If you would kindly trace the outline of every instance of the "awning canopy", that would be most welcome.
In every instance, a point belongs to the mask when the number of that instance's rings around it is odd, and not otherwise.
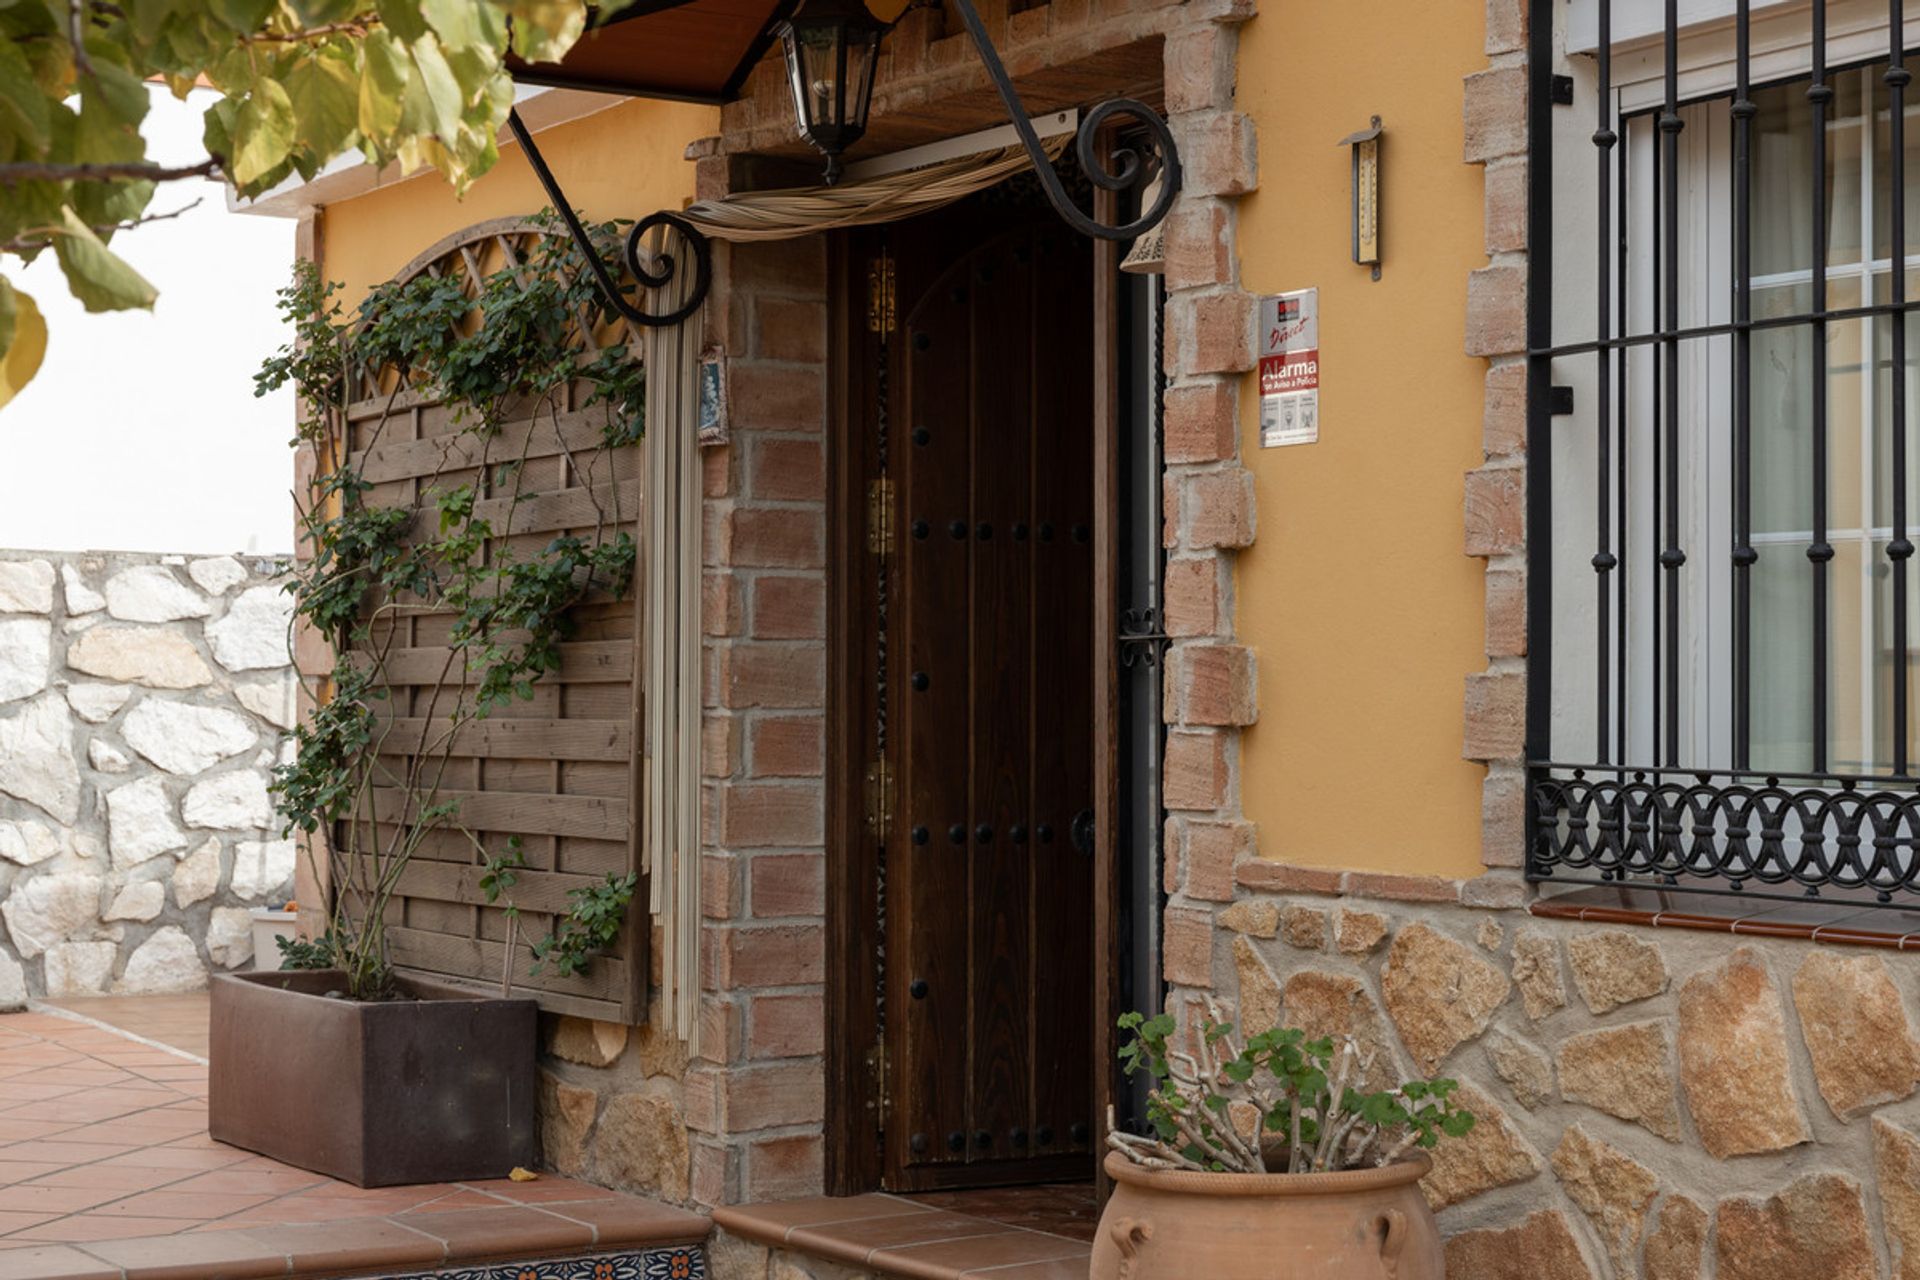
[[[589,30],[559,63],[530,64],[511,57],[508,64],[516,80],[524,83],[628,95],[718,104],[734,98],[775,38],[776,28],[793,10],[796,0],[640,0]]]

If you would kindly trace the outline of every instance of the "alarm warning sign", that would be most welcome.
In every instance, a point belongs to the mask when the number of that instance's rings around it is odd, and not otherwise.
[[[1310,288],[1263,298],[1260,313],[1260,421],[1263,448],[1314,443],[1318,438],[1318,395],[1319,391],[1317,289]]]

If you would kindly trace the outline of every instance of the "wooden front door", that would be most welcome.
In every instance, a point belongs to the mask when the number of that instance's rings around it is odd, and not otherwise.
[[[1094,394],[1091,245],[1047,215],[989,205],[890,228],[876,247],[873,286],[891,289],[890,332],[863,387],[880,446],[866,452],[873,580],[860,652],[873,702],[867,724],[869,825],[881,881],[872,936],[884,946],[879,995],[883,1185],[903,1190],[1092,1176],[1097,1135],[1093,1093],[1094,954]]]

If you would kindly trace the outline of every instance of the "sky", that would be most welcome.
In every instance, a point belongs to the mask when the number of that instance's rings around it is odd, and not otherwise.
[[[112,247],[157,287],[160,296],[153,310],[88,315],[69,295],[50,251],[25,271],[6,259],[13,283],[34,296],[49,324],[49,348],[39,374],[0,414],[0,549],[282,554],[292,549],[292,399],[286,392],[255,399],[252,373],[285,340],[272,297],[292,270],[295,223],[289,219],[229,213],[220,184],[193,179],[162,184],[148,212],[164,212],[200,199],[199,206],[177,219],[141,226],[115,236]],[[213,94],[196,90],[184,104],[156,85],[145,124],[150,158],[165,163],[201,160],[200,117]]]

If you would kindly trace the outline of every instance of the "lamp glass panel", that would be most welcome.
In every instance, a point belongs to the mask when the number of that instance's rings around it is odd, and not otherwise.
[[[782,34],[791,95],[798,115],[797,124],[804,135],[811,132],[812,120],[808,114],[811,103],[811,98],[805,87],[807,82],[805,61],[801,34],[789,26]]]
[[[804,104],[803,114],[808,125],[835,127],[841,124],[838,89],[838,49],[844,30],[836,24],[799,31],[797,41],[803,78],[798,88]]]
[[[863,131],[869,107],[880,36],[878,32],[860,32],[852,35],[848,42],[846,65],[848,86],[846,122]]]

